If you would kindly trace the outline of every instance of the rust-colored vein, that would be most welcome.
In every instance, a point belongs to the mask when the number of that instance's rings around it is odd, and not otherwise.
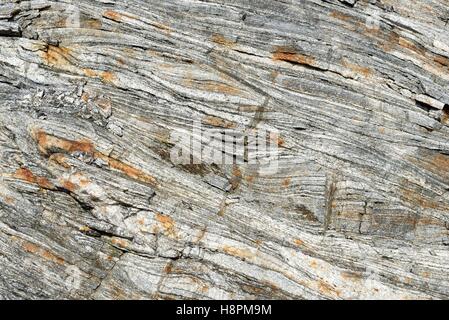
[[[43,52],[43,57],[46,64],[51,66],[64,67],[71,65],[71,64],[68,60],[68,55],[69,55],[71,51],[69,48],[65,47],[59,47],[51,45],[47,45],[47,50]]]
[[[171,238],[176,238],[178,237],[176,233],[174,220],[171,217],[157,213],[155,217],[157,221],[161,224],[166,234]]]
[[[120,13],[116,11],[110,10],[106,10],[103,14],[103,16],[111,20],[118,22],[122,22],[123,20],[123,18],[136,19],[137,19],[137,17],[124,13]]]
[[[78,152],[82,152],[86,153],[93,154],[94,150],[94,146],[92,142],[86,139],[83,139],[78,141],[65,139],[57,137],[50,135],[45,132],[41,130],[32,131],[32,135],[38,145],[39,150],[44,154],[48,155],[59,152],[71,153]]]
[[[24,167],[17,169],[13,176],[13,177],[29,183],[38,185],[39,186],[44,189],[54,189],[54,185],[46,178],[44,177],[36,176],[27,168]]]
[[[110,168],[117,170],[134,179],[151,185],[153,186],[157,186],[157,182],[155,178],[147,174],[141,170],[134,167],[114,158],[105,155],[99,152],[95,152],[93,157],[101,159],[106,162],[107,162]]]
[[[220,34],[214,34],[213,36],[212,34],[211,40],[215,43],[223,46],[228,48],[232,48],[235,46],[236,42],[227,38],[224,36]]]
[[[117,170],[135,180],[149,184],[155,187],[159,184],[155,178],[141,170],[112,157],[106,155],[96,150],[94,144],[90,141],[86,139],[76,140],[71,140],[58,137],[48,134],[41,130],[33,130],[32,135],[38,145],[39,150],[45,155],[50,156],[54,154],[60,154],[62,153],[71,154],[75,152],[82,152],[104,161],[108,164],[111,169]],[[61,160],[61,155],[52,157],[53,160]]]
[[[39,256],[46,260],[47,260],[60,265],[64,265],[66,261],[62,258],[53,253],[48,250],[30,242],[25,240],[22,240],[22,247],[25,251]]]
[[[272,55],[272,59],[276,61],[283,61],[302,65],[306,65],[313,66],[315,62],[315,58],[305,55],[297,53],[293,48],[287,47],[277,47],[275,52]]]
[[[236,127],[236,123],[229,121],[223,119],[218,117],[212,116],[207,116],[203,118],[203,123],[209,125],[216,127],[229,128],[234,128]]]
[[[349,69],[353,72],[357,74],[359,74],[365,77],[366,78],[370,77],[372,75],[372,71],[370,68],[362,66],[352,63],[345,59],[341,59],[343,60],[341,62],[344,67]]]
[[[332,11],[329,15],[332,17],[345,22],[353,20],[353,18],[351,16],[341,12],[337,11]]]

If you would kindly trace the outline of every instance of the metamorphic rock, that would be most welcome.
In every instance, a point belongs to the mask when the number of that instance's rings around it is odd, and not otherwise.
[[[0,0],[0,299],[449,299],[449,0],[114,0],[46,1]]]

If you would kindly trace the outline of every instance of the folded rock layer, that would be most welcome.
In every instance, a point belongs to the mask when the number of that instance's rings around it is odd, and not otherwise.
[[[449,6],[448,0],[351,0],[231,0],[131,0],[31,1],[1,0],[0,11],[0,299],[448,299],[449,295]],[[263,157],[248,153],[248,138],[233,140],[229,151],[218,138],[205,153],[203,136],[233,132],[243,137],[264,130],[270,133],[262,138],[276,151],[267,157],[272,168],[267,172]],[[186,163],[176,157],[188,149],[195,151]],[[246,150],[236,155],[231,151]]]

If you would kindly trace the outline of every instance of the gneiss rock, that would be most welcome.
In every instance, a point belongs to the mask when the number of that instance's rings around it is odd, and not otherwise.
[[[449,128],[449,58],[447,2],[435,0],[423,1],[193,1],[135,0],[113,1],[27,1],[5,0],[0,6],[0,299],[342,299],[449,299]],[[196,163],[181,163],[173,160],[174,151],[193,148],[203,154],[187,157]],[[226,141],[225,133],[236,132],[245,137],[258,136],[256,150],[267,144],[272,148],[256,153],[250,139]],[[199,146],[201,133],[219,138]],[[173,137],[187,137],[185,146]],[[220,159],[235,160],[225,165]],[[236,157],[233,150],[245,150]]]

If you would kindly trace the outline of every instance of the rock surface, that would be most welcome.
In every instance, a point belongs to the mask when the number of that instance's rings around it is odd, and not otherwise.
[[[128,0],[34,1],[0,0],[0,298],[5,299],[361,299],[373,298],[416,299],[448,299],[449,295],[449,6],[448,0],[265,0]],[[204,130],[254,130],[265,126],[277,131],[277,171],[261,175],[259,166],[243,162],[224,164],[202,161],[182,165],[173,160],[173,133],[188,129],[196,122]]]

